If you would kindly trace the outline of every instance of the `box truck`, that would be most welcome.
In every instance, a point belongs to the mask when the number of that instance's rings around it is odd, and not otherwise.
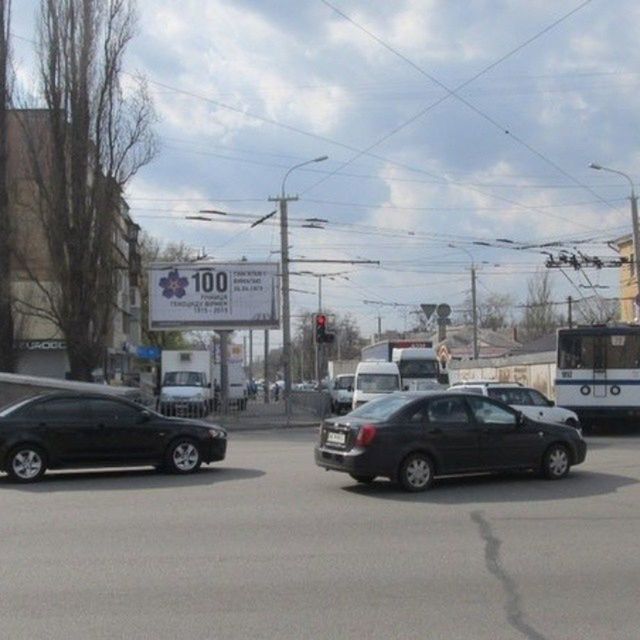
[[[162,381],[159,400],[159,411],[168,415],[205,416],[213,410],[215,389],[214,380],[212,380],[213,362],[212,354],[206,350],[163,350],[161,356],[161,365]]]

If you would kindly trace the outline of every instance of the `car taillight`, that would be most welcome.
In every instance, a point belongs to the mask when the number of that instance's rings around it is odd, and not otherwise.
[[[360,428],[356,440],[356,446],[366,447],[372,442],[375,437],[376,433],[376,427],[373,425],[365,425]]]

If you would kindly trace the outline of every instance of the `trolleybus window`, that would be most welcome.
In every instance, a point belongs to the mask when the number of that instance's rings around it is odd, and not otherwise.
[[[594,336],[569,334],[559,336],[558,353],[558,365],[560,369],[593,369],[597,370],[612,369],[632,369],[640,367],[640,335],[626,334],[609,334]]]

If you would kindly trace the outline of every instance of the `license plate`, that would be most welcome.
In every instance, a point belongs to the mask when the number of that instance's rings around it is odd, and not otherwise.
[[[346,435],[340,432],[336,432],[328,431],[326,441],[327,443],[344,445],[346,442]]]

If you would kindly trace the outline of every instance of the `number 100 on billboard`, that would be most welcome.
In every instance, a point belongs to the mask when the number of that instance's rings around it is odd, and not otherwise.
[[[158,263],[151,265],[149,272],[149,328],[154,331],[169,330],[216,329],[278,329],[280,324],[280,269],[277,263],[242,263]]]

